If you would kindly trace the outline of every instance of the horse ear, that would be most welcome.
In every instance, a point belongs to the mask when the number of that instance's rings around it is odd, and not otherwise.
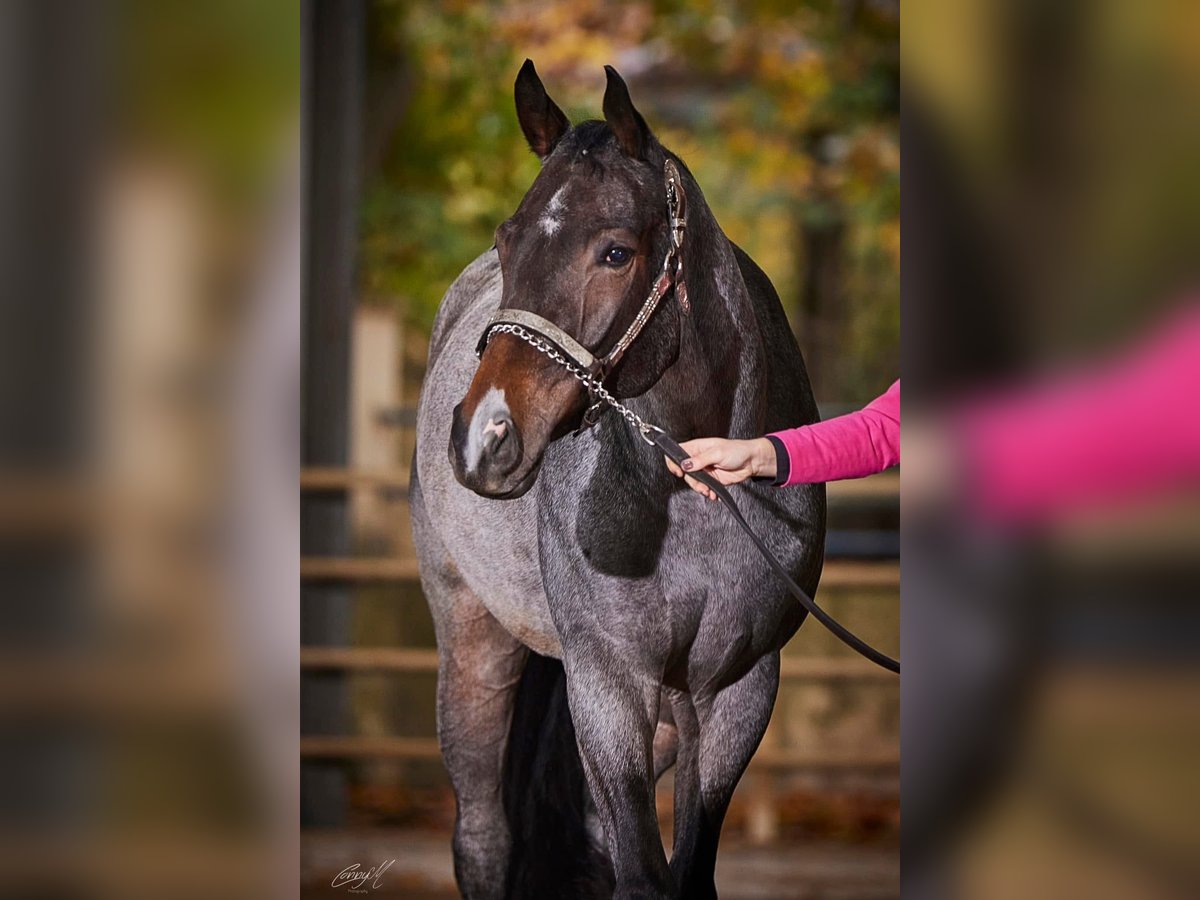
[[[543,161],[547,158],[570,126],[569,120],[548,95],[531,60],[526,59],[518,74],[514,88],[515,103],[520,126],[531,148]]]
[[[606,121],[615,135],[622,150],[629,156],[636,159],[645,159],[652,135],[644,119],[633,105],[625,82],[612,66],[605,65],[607,84],[603,102],[603,110]]]

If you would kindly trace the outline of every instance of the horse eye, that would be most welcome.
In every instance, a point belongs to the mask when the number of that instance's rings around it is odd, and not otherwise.
[[[607,251],[603,259],[605,264],[616,267],[623,266],[631,260],[634,252],[628,248],[621,246],[614,246]]]

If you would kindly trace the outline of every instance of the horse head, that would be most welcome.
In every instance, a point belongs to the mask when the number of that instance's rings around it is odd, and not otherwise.
[[[543,167],[514,214],[496,230],[496,247],[503,278],[501,310],[522,310],[550,322],[601,359],[630,327],[658,276],[671,243],[664,171],[668,155],[634,106],[623,79],[609,66],[603,106],[605,121],[587,121],[573,127],[547,93],[531,62],[527,60],[515,81],[515,98],[519,122],[533,152],[541,158]],[[587,390],[569,371],[510,332],[492,335],[467,393],[454,411],[449,451],[455,475],[461,484],[486,497],[509,498],[521,496],[534,483],[544,452],[551,442],[579,426],[587,405]],[[635,340],[604,376],[605,387],[618,398],[636,397],[649,389],[678,357],[681,317],[677,304],[662,302]]]

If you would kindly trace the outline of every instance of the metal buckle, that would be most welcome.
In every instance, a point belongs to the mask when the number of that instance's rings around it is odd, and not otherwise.
[[[639,430],[639,435],[649,446],[657,446],[655,440],[647,436],[652,432],[656,432],[659,434],[665,434],[665,431],[657,426],[647,423],[643,423],[643,426]]]
[[[577,429],[576,434],[580,433],[595,426],[599,421],[600,417],[607,407],[605,402],[601,399],[596,399],[594,403],[584,412],[579,429]]]
[[[682,248],[686,225],[686,220],[672,215],[670,217],[670,227],[673,245],[676,250]]]

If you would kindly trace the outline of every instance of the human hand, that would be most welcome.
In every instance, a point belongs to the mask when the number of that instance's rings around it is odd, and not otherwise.
[[[736,440],[717,438],[702,438],[680,443],[681,448],[692,458],[685,461],[682,468],[666,458],[667,467],[674,475],[684,477],[687,484],[698,493],[712,501],[717,499],[714,491],[685,473],[704,470],[724,485],[737,484],[751,477],[774,477],[776,473],[776,459],[774,446],[768,439]]]

